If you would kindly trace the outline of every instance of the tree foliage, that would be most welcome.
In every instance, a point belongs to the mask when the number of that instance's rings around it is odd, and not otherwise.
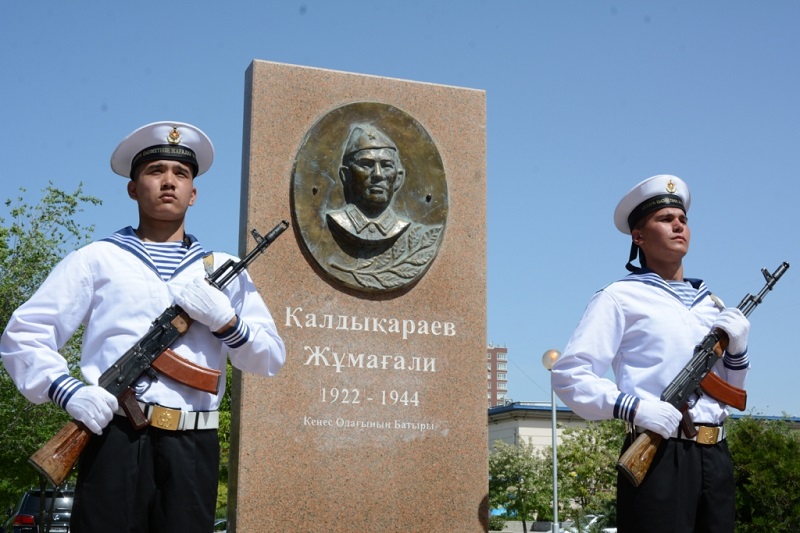
[[[741,418],[726,424],[729,434],[728,442],[733,458],[736,483],[736,511],[737,531],[744,533],[768,531],[781,532],[800,532],[800,434],[790,429],[786,420],[757,419],[749,416]]]
[[[616,462],[624,437],[624,423],[614,420],[589,423],[583,426],[564,429],[557,451],[558,465],[558,482],[559,520],[569,519],[581,524],[587,513],[602,514],[612,523],[615,518],[616,483]],[[490,468],[489,495],[491,508],[504,508],[518,520],[534,518],[546,521],[552,520],[552,447],[538,449],[524,441],[518,446],[497,442],[489,460]]]
[[[50,184],[43,190],[44,196],[37,205],[28,205],[23,196],[25,189],[20,189],[21,193],[15,200],[6,200],[5,205],[10,214],[10,224],[0,217],[0,280],[3,292],[0,302],[0,317],[6,322],[15,308],[31,296],[59,260],[70,251],[88,242],[95,226],[84,226],[74,220],[76,214],[83,211],[83,205],[87,203],[96,205],[101,203],[99,199],[84,194],[80,184],[74,193],[66,193]]]
[[[32,295],[58,261],[71,250],[87,242],[94,228],[76,223],[75,216],[87,204],[97,205],[101,201],[82,192],[82,184],[70,194],[50,185],[44,189],[42,199],[35,206],[26,202],[23,188],[18,198],[4,202],[10,219],[0,218],[0,322],[4,330],[12,312]],[[16,502],[22,490],[38,483],[38,477],[26,459],[68,421],[68,416],[53,404],[33,405],[18,392],[5,369],[0,369],[0,464],[4,465],[0,478],[0,505],[6,508]],[[79,334],[60,350],[69,363],[72,373],[76,374],[79,355]]]
[[[610,522],[615,520],[616,483],[616,462],[624,439],[625,431],[624,423],[618,420],[606,420],[599,422],[590,422],[584,426],[565,428],[562,434],[562,441],[558,448],[560,496],[566,501],[564,516],[571,519],[576,523],[582,523],[584,514],[603,514]]]
[[[497,441],[489,458],[489,500],[491,509],[505,509],[507,516],[525,522],[534,518],[538,520],[552,519],[552,489],[546,488],[551,486],[548,482],[551,465],[546,451],[535,448],[530,442],[523,441],[518,445]]]
[[[228,500],[229,461],[230,453],[231,419],[231,396],[233,373],[233,368],[229,360],[227,361],[226,384],[226,389],[219,406],[219,427],[218,431],[220,446],[220,464],[216,516],[220,518],[226,517]]]

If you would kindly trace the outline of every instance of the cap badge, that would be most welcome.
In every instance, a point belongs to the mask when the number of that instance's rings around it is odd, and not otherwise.
[[[168,134],[167,139],[168,143],[174,145],[180,144],[181,140],[181,136],[177,129],[177,127],[173,127],[172,131]]]
[[[667,183],[666,187],[666,191],[671,194],[675,193],[677,189],[675,185],[671,179]]]

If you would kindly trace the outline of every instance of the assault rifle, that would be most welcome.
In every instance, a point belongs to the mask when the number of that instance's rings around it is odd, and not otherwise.
[[[218,390],[220,372],[194,363],[180,356],[169,348],[179,337],[186,333],[193,321],[178,305],[171,305],[153,322],[149,331],[100,376],[98,384],[116,397],[120,406],[136,429],[140,429],[149,424],[135,397],[132,387],[143,374],[156,378],[156,370],[186,385],[215,394]],[[54,486],[60,485],[66,478],[92,435],[91,431],[82,423],[72,420],[30,457],[28,462]],[[207,277],[208,283],[221,290],[260,255],[290,224],[283,220],[264,237],[252,228],[251,234],[258,244],[244,259],[237,261],[229,259]]]
[[[728,384],[711,371],[718,359],[722,357],[729,341],[727,334],[721,329],[715,328],[705,336],[695,348],[692,359],[673,380],[662,394],[661,400],[669,403],[682,412],[683,416],[680,426],[682,433],[691,438],[696,437],[698,433],[687,411],[695,404],[691,399],[692,395],[700,395],[704,392],[716,399],[741,410],[746,407],[746,392]],[[663,436],[646,429],[636,439],[617,462],[617,467],[633,485],[638,487],[647,473]],[[763,299],[789,267],[788,262],[783,262],[772,274],[762,268],[762,273],[767,282],[755,298],[750,293],[745,296],[737,307],[747,317]]]

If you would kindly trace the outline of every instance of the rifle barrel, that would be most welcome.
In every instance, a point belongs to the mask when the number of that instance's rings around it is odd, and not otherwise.
[[[771,275],[766,268],[762,268],[761,271],[766,281],[765,285],[759,293],[755,297],[748,293],[737,306],[746,317],[761,303],[768,292],[772,290],[774,286],[790,266],[788,262],[783,262]]]
[[[247,254],[245,258],[235,263],[231,260],[226,261],[220,268],[216,270],[208,277],[208,281],[214,286],[219,289],[223,288],[251,263],[252,263],[259,254],[264,252],[269,245],[289,227],[289,223],[285,219],[279,223],[265,236],[261,236],[256,229],[251,229],[251,234],[257,243],[256,247]]]

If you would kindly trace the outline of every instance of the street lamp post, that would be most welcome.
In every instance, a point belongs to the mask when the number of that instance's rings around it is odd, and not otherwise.
[[[556,401],[555,392],[551,384],[551,405],[552,427],[552,461],[553,483],[553,522],[552,529],[553,533],[558,533],[559,529],[558,510],[557,455]],[[544,352],[542,359],[543,366],[549,371],[551,371],[556,361],[561,354],[558,350],[551,349]]]

